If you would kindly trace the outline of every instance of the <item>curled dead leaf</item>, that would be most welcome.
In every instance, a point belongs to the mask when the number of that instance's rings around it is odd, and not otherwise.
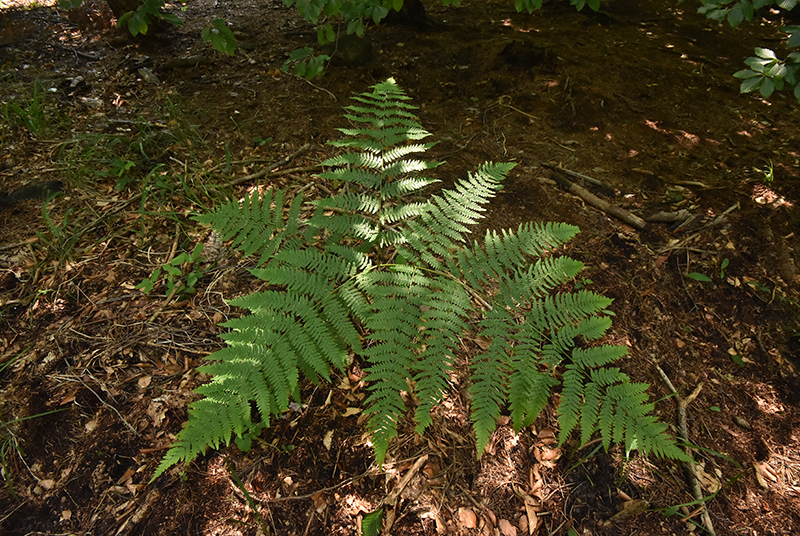
[[[721,484],[718,479],[706,472],[704,466],[700,464],[693,464],[692,469],[697,479],[703,488],[711,493],[715,493],[721,488]]]
[[[547,461],[555,461],[559,459],[562,454],[561,449],[557,448],[552,449],[546,448],[542,448],[542,460]]]
[[[538,436],[541,441],[552,440],[556,440],[556,434],[553,429],[548,427],[543,429],[539,431]]]
[[[441,469],[438,463],[434,461],[430,461],[424,466],[423,471],[426,477],[431,478],[435,477],[441,470]]]
[[[608,526],[614,523],[614,522],[632,518],[646,511],[651,505],[645,500],[637,499],[622,503],[620,510],[617,513],[607,520],[601,523],[602,526]]]

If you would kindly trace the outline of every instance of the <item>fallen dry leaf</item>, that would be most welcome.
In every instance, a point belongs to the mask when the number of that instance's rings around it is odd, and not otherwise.
[[[768,480],[772,482],[777,482],[778,476],[768,462],[756,462],[753,464],[756,478],[760,486],[766,489],[769,489],[769,484]]]
[[[434,478],[441,470],[441,469],[438,463],[434,461],[430,461],[423,467],[423,472],[427,478]]]
[[[75,388],[66,394],[61,400],[59,405],[64,405],[74,401],[77,393],[80,389],[81,388]]]
[[[547,448],[543,448],[541,456],[542,456],[542,460],[550,461],[554,461],[560,458],[562,453],[559,448],[551,449]]]
[[[706,472],[703,465],[699,464],[693,464],[693,472],[703,488],[711,493],[715,493],[721,488],[721,484],[718,479]]]
[[[519,528],[519,530],[523,533],[529,532],[529,528],[528,519],[527,515],[522,515],[519,520],[518,524]]]
[[[526,515],[522,517],[524,517],[526,521],[527,529],[529,535],[533,534],[538,528],[542,521],[538,518],[537,509],[534,505],[530,505],[526,500],[525,506],[526,510]],[[522,526],[519,527],[522,529]]]
[[[634,517],[646,511],[651,505],[645,500],[637,499],[639,500],[633,500],[622,503],[621,508],[617,513],[607,520],[601,523],[601,526],[608,526],[617,521]]]
[[[483,350],[487,350],[490,346],[492,341],[491,340],[491,339],[484,336],[479,336],[474,339],[474,340],[479,347]]]
[[[136,471],[135,469],[129,468],[117,481],[117,485],[119,485],[123,484],[123,483],[134,475]]]
[[[504,519],[500,519],[498,523],[498,528],[500,529],[502,536],[517,536],[517,530],[508,520]]]
[[[146,412],[152,421],[153,427],[158,428],[164,420],[166,416],[167,409],[168,409],[165,405],[158,401],[153,400],[150,404]]]
[[[459,508],[457,512],[457,516],[461,527],[469,529],[475,528],[477,524],[477,517],[475,513],[470,509],[466,508]]]

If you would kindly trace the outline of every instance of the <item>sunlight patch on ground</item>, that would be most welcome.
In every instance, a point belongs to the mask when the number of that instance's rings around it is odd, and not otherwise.
[[[57,5],[57,0],[43,0],[39,1],[29,0],[0,0],[0,10],[17,8],[32,9],[39,7],[51,7]]]

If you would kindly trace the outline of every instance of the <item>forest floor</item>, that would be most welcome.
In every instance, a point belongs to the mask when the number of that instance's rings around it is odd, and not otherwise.
[[[364,66],[330,66],[324,77],[310,81],[279,71],[290,50],[316,44],[315,31],[279,0],[218,3],[198,0],[173,11],[187,23],[135,41],[110,28],[110,16],[93,4],[69,14],[51,7],[8,7],[0,11],[0,94],[2,98],[0,189],[8,193],[28,185],[61,180],[62,196],[0,205],[0,531],[4,536],[38,534],[133,535],[356,535],[363,515],[376,509],[408,477],[386,534],[401,536],[431,534],[702,534],[710,520],[718,535],[800,534],[800,314],[795,254],[800,248],[800,138],[797,103],[791,95],[740,95],[733,73],[785,23],[776,15],[734,30],[705,20],[693,3],[617,0],[595,13],[557,2],[532,15],[515,13],[511,0],[466,0],[459,9],[428,2],[429,28],[389,25],[371,29],[372,55]],[[349,98],[392,76],[414,101],[420,121],[438,143],[428,155],[447,163],[435,170],[445,187],[486,161],[518,162],[477,232],[513,228],[532,220],[569,222],[582,230],[563,252],[587,264],[576,283],[613,298],[613,338],[631,350],[620,366],[635,380],[647,382],[659,415],[677,433],[679,399],[686,403],[687,430],[698,464],[689,480],[677,462],[626,456],[616,446],[606,454],[572,440],[556,449],[554,407],[518,434],[502,418],[485,455],[477,461],[462,378],[438,409],[434,425],[420,438],[406,421],[381,470],[375,467],[360,413],[365,391],[359,362],[330,386],[306,387],[303,403],[263,433],[248,452],[223,447],[148,484],[157,465],[185,421],[205,357],[221,347],[219,322],[242,313],[224,301],[253,291],[257,283],[235,250],[201,264],[195,293],[169,296],[162,284],[146,295],[134,288],[160,266],[209,238],[209,230],[190,219],[230,196],[241,196],[259,186],[279,186],[320,196],[319,163],[337,152],[325,142],[339,139]],[[605,186],[570,178],[606,201],[641,217],[685,211],[686,221],[651,222],[639,230],[564,190],[546,163],[599,179]],[[199,38],[202,27],[217,16],[231,23],[241,48],[233,58],[218,54]],[[705,503],[694,503],[690,480],[698,482]],[[610,519],[622,507],[629,515]]]

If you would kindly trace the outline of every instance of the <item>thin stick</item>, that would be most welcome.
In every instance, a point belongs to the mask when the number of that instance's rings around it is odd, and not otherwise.
[[[417,459],[416,461],[403,477],[399,483],[386,497],[382,502],[395,507],[400,496],[411,480],[428,460],[428,455],[426,454]]]
[[[675,395],[677,401],[678,417],[678,431],[680,436],[686,443],[684,450],[688,456],[692,457],[692,452],[688,445],[688,431],[686,413],[687,406],[698,396],[703,385],[702,381],[685,400],[673,385],[669,378],[660,366],[656,365],[658,372],[670,391]],[[704,502],[705,498],[698,480],[694,472],[690,466],[683,462],[679,462],[689,483],[694,499],[704,506],[701,514],[706,531],[713,536],[716,536],[712,521]]]
[[[578,178],[585,181],[596,185],[601,186],[612,189],[616,189],[614,187],[604,182],[584,174],[579,173],[571,170],[556,166],[552,164],[546,162],[542,162],[542,166],[546,167],[553,170],[562,172],[575,178]]]
[[[258,172],[242,177],[230,181],[229,185],[236,185],[263,177],[280,167],[288,163],[309,150],[311,147],[311,143],[306,143],[296,151],[290,155],[269,166],[266,167]]]

